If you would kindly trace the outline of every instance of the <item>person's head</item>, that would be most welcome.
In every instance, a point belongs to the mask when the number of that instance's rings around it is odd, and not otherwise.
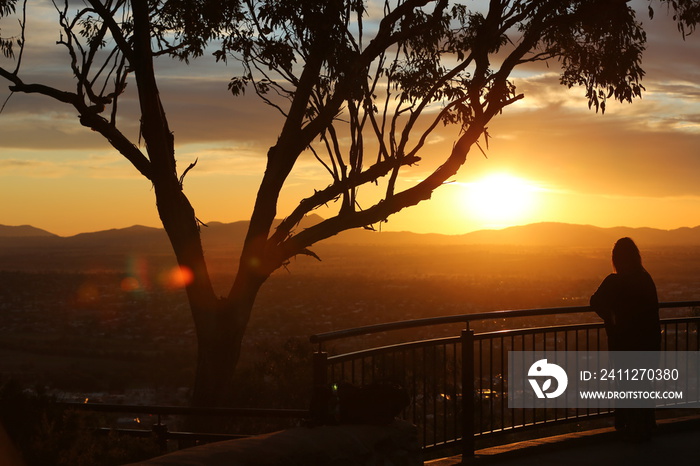
[[[639,250],[633,240],[627,236],[618,240],[615,244],[612,251],[612,260],[614,269],[618,273],[623,273],[643,269],[641,257]]]

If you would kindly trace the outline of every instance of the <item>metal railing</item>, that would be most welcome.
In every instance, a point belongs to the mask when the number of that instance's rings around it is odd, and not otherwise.
[[[508,409],[506,363],[508,351],[586,351],[607,349],[602,323],[584,323],[475,332],[471,325],[480,321],[510,322],[516,319],[532,318],[590,313],[590,307],[564,307],[556,308],[498,311],[412,320],[368,326],[313,335],[309,338],[317,347],[313,355],[313,389],[311,410],[301,409],[195,408],[191,407],[127,405],[92,403],[62,403],[68,408],[116,414],[144,414],[156,417],[149,429],[103,428],[103,432],[115,432],[138,437],[150,437],[166,452],[169,440],[177,441],[179,446],[245,437],[246,435],[173,431],[163,420],[171,416],[211,416],[231,419],[252,418],[299,420],[315,420],[327,406],[320,405],[316,396],[334,383],[346,382],[356,385],[370,385],[374,383],[391,383],[402,386],[409,393],[410,403],[401,416],[417,426],[424,451],[440,451],[451,447],[468,457],[474,454],[476,440],[511,432],[608,414],[606,409]],[[462,324],[456,335],[400,343],[329,355],[325,348],[332,342],[408,329],[423,330],[446,324]],[[700,316],[662,318],[663,349],[667,351],[700,351]],[[699,316],[700,301],[660,303],[662,309],[692,308]]]
[[[172,431],[163,420],[172,416],[199,417],[215,417],[231,419],[253,418],[301,420],[309,418],[309,411],[300,409],[230,408],[208,408],[198,407],[129,405],[93,403],[63,402],[62,406],[68,409],[79,410],[112,414],[151,415],[156,416],[155,422],[147,429],[103,427],[97,431],[105,434],[114,433],[137,437],[153,438],[161,452],[165,453],[168,449],[168,441],[173,440],[178,442],[178,448],[205,443],[249,437],[250,435],[215,433],[192,432]]]
[[[609,413],[608,409],[508,409],[506,363],[508,351],[590,351],[607,349],[602,322],[521,328],[475,333],[470,324],[479,321],[538,317],[592,312],[588,306],[556,308],[501,311],[421,319],[374,325],[313,335],[309,339],[317,346],[313,360],[314,387],[319,394],[331,383],[346,382],[357,385],[380,383],[398,384],[407,390],[411,401],[402,416],[417,425],[424,450],[435,450],[452,447],[460,450],[464,458],[474,455],[475,439],[574,420],[597,417]],[[331,355],[325,351],[328,344],[339,340],[400,330],[432,327],[447,324],[464,324],[458,335],[434,339],[408,342]],[[700,316],[662,318],[662,348],[667,351],[697,351],[700,345]],[[660,309],[700,308],[700,301],[660,303]]]

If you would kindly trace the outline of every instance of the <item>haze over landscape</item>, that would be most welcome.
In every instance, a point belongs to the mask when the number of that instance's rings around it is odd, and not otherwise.
[[[506,287],[508,280],[530,280],[566,282],[588,281],[588,289],[584,289],[575,304],[587,304],[588,294],[610,270],[610,248],[619,237],[630,236],[638,243],[651,271],[662,285],[667,280],[686,283],[688,289],[684,299],[694,299],[688,290],[695,290],[695,279],[700,272],[695,260],[700,253],[700,227],[669,230],[621,227],[609,228],[559,223],[537,223],[495,230],[484,230],[459,235],[421,234],[410,232],[380,232],[358,229],[347,231],[318,244],[312,248],[320,260],[304,256],[294,259],[287,267],[276,272],[274,276],[300,279],[324,276],[341,282],[351,276],[363,276],[370,283],[380,270],[388,277],[417,279],[421,275],[430,280],[448,276],[458,280],[488,281],[499,274]],[[17,227],[0,225],[0,270],[30,272],[94,274],[109,273],[121,280],[123,291],[148,291],[161,286],[170,291],[181,289],[183,285],[165,231],[159,228],[140,226],[85,233],[64,237],[30,226]],[[211,272],[223,288],[235,271],[241,245],[247,230],[247,222],[222,223],[213,222],[202,228],[203,244]],[[499,304],[491,308],[559,305],[571,298],[569,291],[551,286],[552,300],[539,303],[536,298]],[[319,216],[311,216],[300,223],[299,229],[322,221]],[[661,299],[674,300],[675,291],[667,295],[660,293]],[[492,292],[485,286],[477,293],[488,295]],[[370,286],[381,288],[378,283]]]
[[[672,230],[609,228],[557,223],[541,223],[461,235],[447,235],[351,230],[313,247],[321,260],[301,256],[273,274],[260,293],[245,341],[247,351],[242,370],[252,387],[242,402],[294,406],[294,400],[278,399],[269,381],[290,375],[280,371],[280,361],[293,357],[305,368],[309,334],[399,320],[506,309],[587,305],[600,280],[611,272],[610,247],[620,236],[632,236],[639,243],[647,269],[653,274],[662,301],[696,300],[700,295],[700,227]],[[63,237],[29,226],[0,228],[0,371],[28,383],[38,382],[71,391],[164,387],[170,398],[173,386],[187,386],[192,378],[196,342],[183,288],[188,278],[180,273],[163,229],[140,226]],[[212,223],[202,229],[205,251],[218,293],[225,294],[238,259],[240,241],[247,222]],[[476,325],[477,330],[512,325],[499,320]],[[433,338],[442,334],[439,329],[409,337]],[[578,317],[595,322],[595,315]]]

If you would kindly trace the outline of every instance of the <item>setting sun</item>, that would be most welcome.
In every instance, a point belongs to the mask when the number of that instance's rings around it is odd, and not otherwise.
[[[484,177],[473,182],[465,183],[464,203],[469,215],[482,222],[489,227],[498,228],[529,221],[532,215],[537,209],[537,194],[538,188],[533,184],[521,178],[505,173],[496,173]]]

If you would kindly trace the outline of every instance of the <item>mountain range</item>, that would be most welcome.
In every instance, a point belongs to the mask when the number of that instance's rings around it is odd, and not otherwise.
[[[692,228],[685,227],[671,230],[665,230],[645,227],[641,228],[621,227],[603,228],[594,226],[551,222],[543,222],[494,230],[481,230],[458,235],[431,233],[426,234],[409,232],[375,231],[360,229],[346,231],[325,241],[340,243],[391,244],[457,244],[546,246],[550,245],[563,246],[601,247],[608,246],[618,238],[628,236],[641,244],[657,246],[687,246],[700,245],[700,226]],[[127,245],[141,249],[140,245],[152,246],[161,242],[168,242],[164,229],[137,225],[125,228],[104,230],[63,237],[29,225],[15,226],[0,225],[0,249],[28,243],[39,245],[60,244],[72,246],[82,245],[86,247]],[[211,222],[202,227],[202,237],[205,245],[237,249],[245,236],[248,224],[247,220],[229,223]],[[302,229],[322,221],[321,217],[312,215],[303,220],[298,228]]]
[[[603,228],[593,226],[549,222],[517,226],[496,230],[481,230],[460,235],[422,234],[407,232],[381,232],[359,229],[347,231],[326,240],[321,244],[338,247],[343,245],[388,247],[397,246],[460,245],[504,246],[610,248],[619,237],[630,236],[642,247],[662,247],[666,246],[685,247],[700,246],[700,227],[665,230],[650,228],[631,228],[625,227]],[[161,257],[165,260],[172,260],[172,253],[164,229],[140,226],[78,234],[73,236],[62,237],[41,229],[30,226],[0,226],[0,270],[34,268],[49,259],[53,262],[67,261],[74,262],[77,257],[81,258],[81,267],[95,258],[111,258],[122,263],[125,255],[145,255]],[[230,223],[211,222],[202,227],[202,240],[206,251],[211,254],[234,255],[239,251],[247,229],[248,222],[241,221]],[[323,220],[317,216],[310,216],[297,228],[303,228]]]

